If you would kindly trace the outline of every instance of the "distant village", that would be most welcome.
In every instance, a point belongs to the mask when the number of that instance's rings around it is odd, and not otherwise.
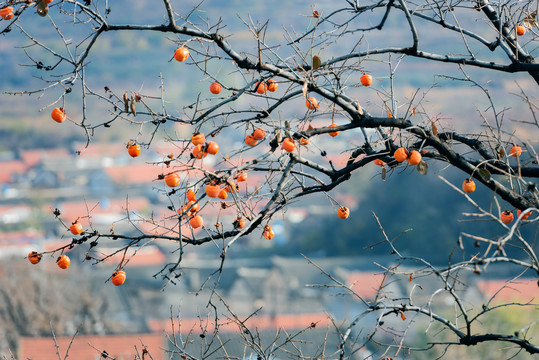
[[[404,275],[390,275],[375,263],[391,263],[391,256],[381,259],[348,257],[311,259],[315,266],[305,257],[249,257],[240,251],[232,252],[220,272],[219,250],[214,247],[190,247],[185,251],[181,276],[169,280],[161,276],[166,265],[177,261],[179,243],[159,240],[148,241],[125,253],[113,253],[120,242],[101,241],[93,250],[86,244],[64,251],[72,258],[72,265],[63,276],[82,293],[82,287],[75,285],[83,281],[90,294],[101,298],[99,311],[90,306],[84,321],[89,323],[74,341],[69,357],[79,359],[98,359],[98,349],[105,350],[118,359],[132,359],[136,350],[132,343],[139,343],[138,352],[146,346],[154,359],[165,359],[169,351],[179,350],[166,335],[175,332],[198,339],[186,344],[192,347],[217,330],[223,338],[237,335],[243,326],[260,333],[265,341],[297,331],[313,341],[302,349],[316,356],[322,343],[328,345],[328,353],[337,351],[338,341],[337,330],[365,308],[361,301],[380,301],[383,297],[406,298],[415,286],[414,301],[426,304],[434,291],[441,286],[438,280],[427,277],[410,280]],[[38,149],[0,154],[0,259],[17,264],[18,272],[33,279],[43,274],[54,277],[61,272],[54,263],[58,253],[50,252],[72,242],[73,237],[66,229],[76,219],[87,229],[133,234],[162,232],[169,226],[177,226],[174,198],[168,197],[159,176],[168,170],[162,163],[168,154],[180,151],[178,146],[169,143],[157,144],[135,160],[129,156],[124,145],[98,144],[92,143],[78,156],[73,149]],[[528,300],[539,296],[538,287],[526,279],[498,293],[505,281],[483,279],[471,273],[462,275],[471,286],[462,289],[466,302],[484,301],[495,295],[499,298]],[[0,341],[1,354],[5,356],[16,344],[17,359],[55,359],[54,344],[46,332],[17,335],[16,342]],[[305,216],[322,211],[317,205],[291,207],[286,220],[275,221],[276,242],[269,242],[257,234],[242,240],[239,244],[243,249],[269,248],[287,240],[287,227],[300,225]],[[237,213],[222,211],[220,206],[205,206],[205,213],[225,224],[232,224]],[[57,332],[59,344],[65,349],[80,325],[72,318],[65,321],[71,325]],[[119,287],[113,287],[108,278],[121,262],[128,275],[126,283]],[[236,356],[249,357],[254,354],[246,342],[238,338],[228,350]],[[25,259],[30,251],[46,252],[41,264],[33,265]],[[362,359],[371,355],[367,349],[355,353],[354,358]],[[263,180],[262,175],[251,174],[249,186]],[[52,349],[48,358],[37,350],[44,346]],[[53,213],[57,208],[61,212],[57,219]],[[374,319],[365,318],[366,325]],[[283,351],[290,345],[285,341]]]

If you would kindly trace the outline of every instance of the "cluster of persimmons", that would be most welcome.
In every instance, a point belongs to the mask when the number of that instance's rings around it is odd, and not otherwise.
[[[206,184],[205,193],[210,198],[226,199],[230,193],[238,190],[236,183],[246,181],[248,176],[246,171],[240,171],[235,175],[234,180],[229,180],[224,183],[213,180]],[[199,213],[200,207],[194,190],[190,188],[185,192],[187,202],[177,210],[179,216],[185,215],[190,225],[194,229],[204,226],[204,219]],[[191,142],[193,146],[191,153],[192,159],[202,159],[208,155],[216,155],[219,151],[219,145],[214,141],[206,141],[205,135],[199,131],[191,135]],[[394,152],[393,157],[399,163],[406,161],[413,166],[419,165],[422,160],[422,154],[417,150],[411,150],[401,147]],[[244,142],[248,147],[253,147],[266,137],[266,132],[262,127],[258,127],[245,136]],[[257,82],[254,91],[258,94],[277,91],[278,83],[273,79]],[[166,185],[171,188],[178,187],[181,183],[180,176],[176,171],[162,177]],[[175,50],[173,58],[181,63],[189,59],[189,51],[186,47],[182,46]],[[52,110],[51,117],[55,122],[62,123],[67,119],[65,109],[56,107]],[[282,149],[287,152],[294,152],[297,146],[295,140],[288,135],[281,142]],[[141,153],[141,146],[131,140],[127,145],[128,153],[131,157],[138,157]],[[124,283],[126,276],[121,268],[112,274],[111,280],[114,285],[120,285]],[[462,188],[467,193],[473,193],[477,187],[471,176],[463,182]],[[307,97],[305,104],[308,109],[313,111],[319,108],[320,104],[315,97]],[[70,259],[65,254],[58,258],[57,263],[60,268],[65,269],[70,266]],[[350,210],[345,206],[339,206],[337,216],[342,219],[347,219],[350,215]],[[372,86],[373,79],[371,75],[364,73],[359,80],[363,86]],[[513,221],[513,214],[506,209],[500,216],[501,221],[507,224]],[[73,235],[80,235],[83,231],[82,225],[76,221],[71,225],[70,230]],[[30,262],[37,265],[40,261],[43,255],[34,251],[27,256]],[[220,94],[223,86],[217,82],[212,82],[208,90],[213,94]],[[243,229],[247,222],[239,215],[233,223],[234,229]],[[275,234],[269,225],[265,225],[262,236],[267,239],[272,239]],[[0,17],[7,19],[13,16],[13,8],[2,8],[0,12]],[[516,145],[510,149],[511,156],[519,157],[522,153],[522,149]],[[518,36],[522,36],[526,31],[525,27],[518,25],[515,30]],[[309,138],[303,137],[298,140],[299,144],[305,146],[309,144]],[[376,158],[373,163],[382,167],[386,166],[385,161]],[[327,133],[333,137],[338,136],[339,130]],[[327,127],[336,127],[337,125],[333,123]],[[168,159],[173,159],[174,155],[170,154]],[[517,216],[520,216],[521,210],[517,210]]]

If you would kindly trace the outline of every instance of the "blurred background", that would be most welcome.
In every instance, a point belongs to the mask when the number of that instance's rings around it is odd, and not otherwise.
[[[395,261],[372,213],[378,218],[395,247],[404,254],[421,257],[437,266],[469,258],[477,249],[472,241],[464,241],[462,248],[456,245],[462,232],[488,237],[502,236],[503,230],[494,220],[470,218],[462,214],[476,211],[468,201],[438,178],[442,176],[459,187],[465,176],[459,171],[430,161],[427,177],[410,167],[391,170],[383,181],[379,166],[366,166],[330,195],[352,211],[346,222],[336,217],[336,207],[322,194],[293,203],[270,223],[277,235],[271,242],[261,237],[262,230],[239,240],[228,252],[223,271],[219,274],[219,246],[185,247],[182,276],[171,281],[162,278],[160,270],[178,259],[178,242],[148,241],[128,255],[126,285],[114,288],[108,279],[123,258],[123,252],[100,261],[124,243],[120,240],[101,241],[94,249],[85,244],[66,251],[73,264],[65,272],[56,267],[57,254],[46,254],[39,265],[31,265],[25,258],[30,251],[48,252],[72,242],[72,235],[52,213],[58,208],[66,225],[77,219],[86,227],[132,235],[161,230],[150,223],[134,224],[127,219],[156,218],[174,222],[175,213],[157,176],[165,171],[157,162],[184,147],[175,140],[188,138],[193,131],[190,126],[167,123],[161,127],[150,147],[134,160],[127,153],[125,144],[138,136],[139,125],[121,121],[95,131],[88,146],[85,131],[70,121],[59,125],[50,119],[51,108],[62,105],[71,119],[81,120],[80,83],[75,85],[63,104],[56,89],[31,95],[7,93],[39,90],[49,84],[47,70],[37,68],[30,58],[52,67],[56,61],[39,47],[32,45],[27,36],[16,26],[0,40],[0,58],[3,68],[0,84],[0,322],[0,354],[9,357],[9,349],[20,358],[32,357],[23,351],[40,347],[31,341],[54,334],[70,337],[79,331],[81,342],[100,344],[103,335],[148,336],[170,331],[171,319],[181,313],[184,332],[199,335],[211,330],[199,326],[202,320],[211,323],[213,310],[208,301],[218,303],[219,315],[231,315],[211,293],[215,288],[235,314],[245,316],[256,313],[248,323],[273,337],[279,327],[291,332],[309,328],[311,338],[337,345],[337,337],[324,337],[325,330],[338,328],[362,310],[362,303],[329,286],[332,281],[307,261],[307,257],[367,299],[375,298],[378,287],[387,281],[382,267]],[[166,33],[123,32],[104,34],[89,56],[86,71],[87,87],[105,97],[105,87],[120,95],[129,90],[159,97],[162,78],[168,113],[186,118],[198,95],[207,96],[210,79],[192,67],[171,60],[175,48],[185,40]],[[346,92],[375,115],[386,115],[378,94],[390,91],[389,64],[395,69],[393,86],[403,114],[416,89],[426,99],[421,103],[423,116],[435,121],[440,131],[453,129],[462,133],[486,131],[483,115],[492,121],[490,103],[482,89],[450,77],[465,77],[457,66],[408,58],[384,58],[362,60],[359,69],[374,75],[373,89],[349,87]],[[255,2],[207,0],[189,18],[198,25],[221,18],[233,47],[252,55],[257,44],[244,22],[264,23],[268,18],[267,44],[286,44],[294,33],[298,34],[314,25],[312,10],[330,13],[340,4],[331,1]],[[487,89],[504,121],[503,129],[537,147],[537,127],[523,123],[532,121],[532,114],[520,95],[530,89],[538,95],[532,79],[525,75],[465,69],[466,73]],[[324,135],[312,140],[315,145],[301,150],[312,159],[339,167],[347,162],[347,149],[362,142],[361,133],[345,132],[338,141]],[[110,23],[164,24],[161,3],[117,0],[111,4]],[[496,291],[496,284],[516,274],[499,265],[485,274],[462,274],[472,285],[461,288],[469,302],[477,302]],[[30,10],[20,22],[26,32],[58,52],[67,53],[65,45],[47,18],[37,18]],[[432,51],[463,51],[460,39],[425,24],[420,29],[421,46]],[[411,41],[399,17],[390,17],[385,30],[368,32],[368,42],[377,46],[401,45]],[[71,48],[89,34],[88,28],[73,25],[52,5],[50,15],[67,38]],[[244,82],[229,62],[212,62],[209,71],[229,87]],[[112,116],[110,107],[96,97],[88,97],[88,122],[97,124]],[[351,51],[356,44],[337,42],[312,49],[323,61]],[[217,205],[205,207],[208,227],[219,221],[230,226],[236,217],[235,211],[224,211]],[[220,142],[222,156],[242,147],[243,132],[230,133]],[[498,213],[492,193],[480,185],[472,198],[484,208]],[[302,118],[305,114],[303,100],[299,99],[280,111],[280,118]],[[511,295],[526,300],[539,294],[527,281]],[[410,289],[407,281],[392,283],[386,290],[405,296]],[[199,2],[186,1],[172,3],[184,15]],[[435,279],[421,279],[426,295],[439,286]],[[263,174],[251,174],[245,186],[252,187],[265,180]],[[160,334],[153,347],[168,348],[171,344]],[[365,27],[378,23],[378,13],[363,19]],[[525,236],[535,237],[536,228],[521,228]],[[221,334],[237,332],[237,326],[221,327]],[[482,31],[470,16],[463,23]],[[409,337],[421,343],[423,334],[419,331]],[[285,46],[279,49],[285,58],[292,50]],[[366,350],[353,355],[359,359],[371,354]],[[300,44],[301,51],[309,51],[310,42]],[[502,54],[487,54],[505,63]],[[151,133],[144,133],[139,140],[148,141]],[[331,149],[325,157],[320,154],[320,149]],[[203,56],[191,51],[191,56],[200,60]],[[117,356],[132,356],[117,349]],[[320,346],[308,350],[317,355]],[[101,349],[114,347],[103,342]]]

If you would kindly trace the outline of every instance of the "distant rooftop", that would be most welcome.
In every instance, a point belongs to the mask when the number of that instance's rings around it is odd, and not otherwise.
[[[61,356],[63,359],[69,347],[68,359],[85,360],[93,360],[101,358],[102,351],[106,351],[113,358],[119,360],[129,360],[134,359],[137,354],[141,355],[145,345],[153,360],[165,360],[164,347],[164,340],[162,336],[158,334],[131,334],[127,335],[80,335],[76,336],[71,345],[72,338],[63,336],[55,337],[60,351]],[[58,356],[56,352],[55,341],[52,337],[21,337],[19,345],[18,359],[47,360],[57,360]]]
[[[536,279],[519,279],[514,281],[504,280],[482,280],[477,283],[478,288],[488,300],[494,297],[494,302],[499,302],[522,301],[522,302],[533,301],[537,302],[539,299],[539,287]]]
[[[305,329],[313,326],[318,327],[326,327],[332,323],[327,313],[306,313],[304,314],[289,314],[263,315],[255,315],[248,318],[239,317],[251,331],[280,330],[284,330],[288,331]],[[213,331],[214,327],[213,319],[208,322],[207,319],[193,318],[182,318],[180,324],[175,321],[174,326],[174,330],[186,334],[192,332],[196,334],[201,332],[201,327],[208,331]],[[150,320],[148,325],[152,331],[157,332],[165,330],[169,332],[173,331],[170,319],[164,320]],[[222,316],[219,323],[219,332],[231,333],[239,331],[237,323]]]

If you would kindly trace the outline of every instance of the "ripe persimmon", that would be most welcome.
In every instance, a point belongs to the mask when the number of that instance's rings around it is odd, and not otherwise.
[[[186,197],[188,201],[196,201],[196,195],[194,191],[195,190],[189,189],[186,193]]]
[[[275,92],[278,88],[278,84],[275,80],[271,79],[269,79],[266,83],[266,87],[269,92]]]
[[[516,28],[516,32],[517,36],[523,36],[527,31],[525,26],[521,25],[517,25]]]
[[[408,151],[404,148],[400,147],[402,148],[399,148],[395,151],[394,156],[395,160],[399,162],[403,162],[403,161],[407,160],[408,156]]]
[[[508,210],[504,210],[500,215],[500,219],[503,223],[508,224],[512,222],[514,218],[514,217],[513,213]]]
[[[204,222],[202,216],[198,215],[194,215],[189,221],[190,224],[193,229],[195,229],[203,226]]]
[[[253,131],[252,136],[257,141],[262,139],[266,136],[266,132],[263,128],[259,127]]]
[[[383,160],[379,159],[375,159],[373,162],[374,164],[382,167],[386,164]]]
[[[215,82],[213,82],[210,86],[210,92],[213,94],[219,94],[221,91],[222,87],[219,83]]]
[[[250,135],[246,135],[245,139],[245,143],[249,146],[251,147],[256,145],[258,142],[253,136],[253,135],[248,134]]]
[[[178,48],[177,48],[174,53],[174,57],[177,61],[182,62],[186,61],[188,59],[189,55],[189,50],[183,46]]]
[[[372,76],[368,74],[365,74],[361,76],[360,81],[363,86],[370,86],[372,83]]]
[[[243,182],[247,180],[248,176],[248,175],[245,171],[241,171],[240,173],[239,171],[235,177],[238,182]]]
[[[475,191],[476,189],[476,185],[473,179],[469,178],[464,180],[462,186],[463,191],[467,193],[471,193]]]
[[[330,132],[328,133],[331,137],[335,137],[341,132],[339,131],[335,131],[334,132]],[[337,127],[338,125],[333,123],[328,126],[329,127]]]
[[[239,188],[238,186],[233,180],[229,179],[228,181],[227,179],[226,189],[227,187],[228,192],[233,193],[240,189]]]
[[[245,224],[245,219],[238,217],[233,223],[234,228],[236,229],[240,229],[244,228]]]
[[[228,190],[226,188],[222,188],[219,193],[218,195],[218,199],[219,198],[223,200],[225,200],[228,196]]]
[[[198,133],[194,133],[191,137],[191,142],[195,145],[202,145],[204,144],[206,139],[205,138],[204,133],[196,132]]]
[[[212,141],[209,141],[206,145],[206,152],[212,155],[216,155],[217,154],[219,150],[219,146],[216,142]]]
[[[177,187],[180,183],[180,176],[176,173],[173,173],[166,175],[164,179],[165,180],[165,184],[170,187]]]
[[[125,271],[121,270],[118,270],[113,273],[111,277],[111,281],[115,286],[119,286],[123,284],[124,283],[126,279],[126,275]]]
[[[0,17],[1,17],[5,20],[9,20],[13,18],[14,9],[10,6],[3,7],[5,8],[0,9]]]
[[[407,160],[411,165],[417,165],[421,162],[422,156],[417,150],[412,150],[409,154]]]
[[[264,94],[266,91],[266,86],[264,82],[259,82],[256,87],[256,92],[259,94]]]
[[[306,101],[306,105],[309,110],[313,110],[319,107],[318,101],[313,97],[308,97]]]
[[[188,216],[192,216],[196,214],[200,209],[200,205],[194,201],[190,201],[184,206],[184,210],[189,212],[187,214]]]
[[[282,149],[288,152],[292,152],[295,150],[296,146],[296,145],[293,139],[291,138],[285,138],[282,143]]]
[[[128,147],[128,152],[131,157],[138,157],[141,153],[141,149],[140,145],[136,144],[133,144]]]
[[[187,216],[192,216],[196,214],[199,210],[200,209],[200,205],[194,201],[190,201],[182,207],[181,205],[177,210],[178,215],[182,215],[186,210],[187,212]]]
[[[33,264],[38,264],[41,260],[42,256],[43,255],[35,251],[33,251],[28,254],[28,260]]]
[[[519,145],[515,145],[511,147],[510,152],[511,156],[518,157],[520,157],[522,153],[522,149]]]
[[[201,159],[207,156],[207,151],[204,151],[203,148],[204,148],[202,144],[201,146],[200,144],[194,147],[191,153],[193,157],[193,158],[200,159]]]
[[[340,219],[344,219],[348,218],[350,214],[350,210],[347,207],[343,206],[339,208],[337,214]]]
[[[54,108],[52,112],[51,113],[51,118],[55,121],[59,123],[60,123],[64,122],[66,118],[66,114],[63,108]]]
[[[221,190],[220,185],[208,184],[205,189],[207,196],[214,198],[218,197]]]
[[[269,225],[266,225],[263,232],[263,237],[269,240],[271,240],[275,235],[274,231],[273,231]]]
[[[522,219],[522,220],[526,220],[531,214],[531,212],[529,212],[523,216]],[[521,217],[520,216],[523,211],[519,209],[517,211],[517,217]]]
[[[78,235],[82,233],[83,232],[83,228],[81,224],[77,221],[73,222],[69,229],[72,234],[74,235]]]
[[[61,255],[57,260],[57,265],[62,269],[67,269],[70,265],[70,258],[66,255]]]
[[[305,137],[302,137],[298,139],[298,143],[301,145],[305,146],[309,144],[310,143],[310,139]]]

